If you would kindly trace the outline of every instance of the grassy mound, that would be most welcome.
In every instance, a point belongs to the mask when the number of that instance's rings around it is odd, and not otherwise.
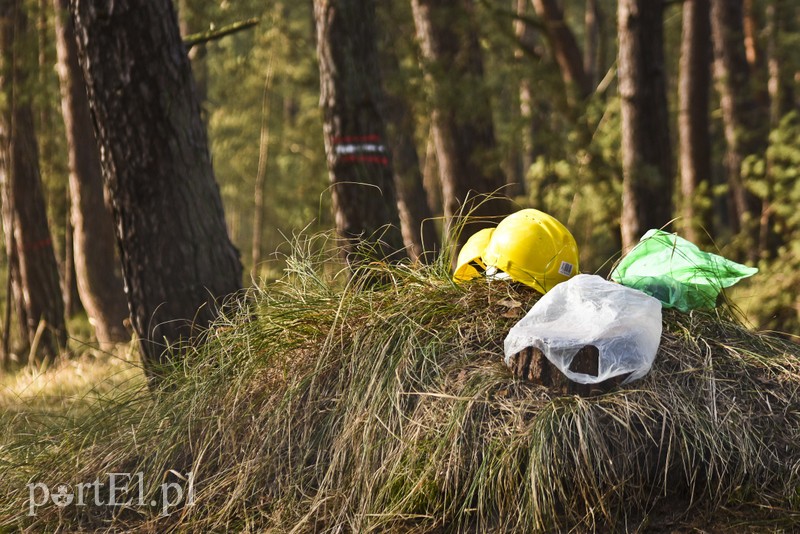
[[[74,417],[43,418],[37,435],[0,438],[0,530],[22,527],[38,530],[249,531],[479,531],[623,530],[647,527],[666,510],[679,514],[710,514],[722,507],[750,506],[773,511],[773,527],[800,524],[797,516],[800,457],[800,365],[797,346],[751,332],[717,313],[666,314],[663,339],[652,372],[642,380],[595,398],[554,396],[548,389],[515,380],[502,363],[502,342],[509,328],[538,299],[534,292],[502,283],[453,285],[441,273],[400,268],[380,273],[390,283],[382,289],[336,288],[308,270],[253,294],[251,309],[223,320],[208,335],[208,343],[176,366],[171,382],[153,397],[137,389],[95,402],[94,409]],[[108,502],[108,473],[143,473],[144,500],[123,506],[42,506],[30,517],[27,484],[36,481],[52,486],[99,480],[99,496]],[[165,509],[157,504],[162,483],[186,484],[191,471],[191,505]],[[19,410],[6,418],[17,427],[31,414]]]

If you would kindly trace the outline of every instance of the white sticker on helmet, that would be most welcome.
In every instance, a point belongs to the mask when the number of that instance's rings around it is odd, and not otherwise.
[[[563,275],[568,277],[572,275],[573,273],[574,268],[573,264],[570,263],[565,261],[562,261],[558,272]]]

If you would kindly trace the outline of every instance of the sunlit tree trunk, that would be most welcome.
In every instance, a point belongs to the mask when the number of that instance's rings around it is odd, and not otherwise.
[[[70,176],[69,185],[71,201],[72,247],[79,294],[100,345],[105,348],[111,344],[128,340],[129,336],[123,324],[129,313],[118,261],[115,252],[114,222],[105,202],[99,152],[93,129],[83,76],[78,61],[75,35],[68,9],[69,0],[54,0],[59,74],[61,89],[62,112],[68,143]]]
[[[515,188],[511,188],[510,195],[522,196],[526,194],[526,176],[536,157],[534,140],[536,135],[535,121],[533,110],[534,102],[531,79],[529,75],[523,75],[519,87],[519,99],[521,126],[519,143],[521,158],[521,181]],[[527,54],[520,47],[524,47],[529,53],[535,49],[536,33],[531,26],[521,19],[516,19],[514,23],[514,32],[520,46],[515,49],[515,57],[518,62],[522,62]],[[530,5],[529,0],[516,0],[516,12],[519,17],[526,16],[526,6]]]
[[[218,316],[220,300],[241,288],[242,265],[227,233],[221,199],[212,168],[207,137],[186,51],[180,36],[176,14],[170,0],[119,0],[101,5],[90,0],[74,0],[70,3],[78,44],[78,56],[84,75],[96,136],[101,147],[101,162],[106,185],[110,195],[132,322],[142,346],[144,366],[152,385],[159,379],[165,344],[199,341],[198,335]]]
[[[684,232],[687,239],[696,243],[708,242],[707,232],[713,232],[710,208],[711,198],[698,198],[698,188],[705,183],[705,193],[710,196],[711,150],[709,118],[709,103],[711,76],[710,4],[708,0],[688,0],[683,4],[682,39],[679,71],[679,129],[681,188],[681,200]]]
[[[484,87],[483,61],[470,0],[411,0],[417,33],[421,46],[423,66],[430,89],[432,114],[431,119],[443,196],[446,233],[457,247],[464,243],[472,233],[483,227],[495,225],[499,217],[510,212],[510,204],[504,199],[485,200],[481,195],[495,193],[504,194],[505,178],[500,168],[489,99]],[[471,216],[469,225],[456,234],[458,214]]]
[[[621,227],[623,248],[627,249],[634,245],[646,230],[661,227],[670,221],[672,213],[672,177],[663,49],[663,23],[661,3],[648,0],[620,0],[618,7],[619,56],[618,61],[619,91],[621,99],[622,129],[623,189]]]
[[[314,9],[316,24],[325,143],[337,231],[345,241],[344,251],[351,266],[355,267],[371,259],[396,260],[406,257],[400,226],[391,162],[386,144],[385,127],[381,111],[385,104],[378,63],[374,0],[314,0]]]
[[[33,355],[53,359],[66,345],[66,334],[63,299],[60,286],[58,269],[47,219],[39,168],[38,149],[34,132],[34,123],[29,94],[25,89],[28,80],[24,55],[16,48],[25,34],[27,23],[21,0],[0,2],[0,41],[2,61],[2,91],[6,107],[0,115],[0,154],[8,195],[10,214],[9,226],[13,227],[14,243],[19,270],[19,279],[23,302],[17,305],[25,310],[27,336]]]

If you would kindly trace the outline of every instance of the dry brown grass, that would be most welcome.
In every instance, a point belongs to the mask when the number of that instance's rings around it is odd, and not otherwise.
[[[798,526],[798,474],[800,467],[800,366],[797,346],[748,331],[722,313],[666,313],[663,340],[652,372],[642,380],[593,399],[556,395],[544,388],[515,380],[502,363],[502,340],[515,319],[503,301],[514,298],[528,309],[537,298],[534,292],[500,283],[453,286],[441,271],[394,268],[383,277],[393,282],[383,289],[336,288],[306,266],[289,279],[254,293],[252,309],[221,322],[209,335],[209,343],[173,370],[171,385],[151,400],[135,394],[98,404],[90,416],[58,423],[70,438],[37,442],[14,436],[0,442],[0,528],[149,531],[275,531],[280,532],[599,531],[648,529],[660,523],[724,517],[739,527],[732,509],[771,509],[769,529]],[[26,517],[27,482],[86,481],[113,471],[144,472],[151,496],[169,469],[195,472],[195,504],[162,517],[152,508],[42,507],[35,519]]]

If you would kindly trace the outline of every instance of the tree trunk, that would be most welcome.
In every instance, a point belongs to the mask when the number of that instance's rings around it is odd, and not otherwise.
[[[242,270],[238,252],[228,238],[220,194],[213,173],[206,134],[188,60],[178,28],[176,14],[170,0],[123,0],[101,5],[89,0],[73,0],[70,5],[77,35],[78,55],[84,74],[97,139],[101,147],[101,162],[106,185],[110,194],[132,323],[142,345],[144,366],[152,385],[159,377],[158,365],[163,363],[165,344],[198,340],[198,335],[218,316],[220,299],[240,290]]]
[[[7,362],[10,362],[11,350],[11,329],[10,325],[12,310],[17,319],[18,335],[21,344],[19,348],[21,353],[26,353],[29,347],[28,340],[27,314],[18,257],[16,240],[14,236],[15,218],[12,204],[10,175],[8,171],[8,156],[10,149],[8,145],[9,140],[4,132],[0,131],[0,140],[4,143],[0,147],[0,185],[2,196],[2,219],[4,234],[4,241],[7,261],[8,277],[5,283],[7,291],[6,302],[3,352]]]
[[[261,118],[261,127],[259,143],[259,157],[254,186],[254,196],[251,251],[251,277],[258,282],[260,269],[262,247],[264,208],[264,187],[269,158],[269,149],[271,133],[270,124],[270,102],[273,72],[272,58],[267,65],[262,101]]]
[[[425,145],[425,157],[421,166],[423,175],[423,185],[426,192],[428,205],[434,217],[442,217],[443,213],[443,207],[442,188],[438,166],[435,142],[432,128],[430,128]]]
[[[743,39],[742,16],[742,0],[711,0],[711,22],[715,56],[714,74],[719,94],[727,148],[725,161],[730,200],[732,229],[736,234],[745,227],[750,232],[755,215],[760,211],[760,205],[755,196],[746,190],[741,173],[741,165],[747,155],[757,153],[764,148],[764,134],[759,129],[759,113],[750,88],[750,74]],[[749,251],[756,250],[752,243]]]
[[[603,68],[600,62],[600,40],[602,36],[600,30],[602,22],[600,9],[597,0],[586,0],[585,14],[584,18],[585,24],[584,70],[586,77],[591,88],[597,87],[600,80],[600,69]]]
[[[130,340],[123,323],[129,313],[115,248],[114,227],[112,216],[105,203],[100,158],[92,123],[83,75],[79,64],[73,24],[68,12],[69,0],[54,0],[56,37],[63,118],[67,137],[69,158],[69,186],[71,202],[72,247],[79,294],[100,345],[104,350],[114,343]]]
[[[314,7],[316,24],[326,151],[337,231],[345,241],[344,253],[349,264],[354,267],[370,260],[398,260],[406,257],[400,226],[391,164],[385,143],[385,128],[381,112],[384,104],[378,63],[374,0],[315,0]]]
[[[663,53],[663,23],[661,3],[648,0],[620,0],[618,6],[619,56],[618,63],[622,121],[623,199],[621,223],[623,249],[630,249],[647,229],[661,227],[669,222],[672,214],[672,177],[667,102],[665,91],[665,69]]]
[[[424,71],[431,90],[432,126],[442,188],[446,229],[445,233],[455,245],[454,259],[458,249],[477,229],[496,225],[499,218],[510,212],[510,204],[504,197],[486,200],[485,195],[494,194],[503,195],[505,181],[496,152],[496,143],[489,99],[484,87],[483,62],[470,0],[412,0],[416,28],[421,47]],[[469,215],[468,227],[460,227],[465,222],[456,220]]]
[[[745,56],[750,68],[753,73],[757,69],[762,60],[758,40],[758,29],[760,25],[758,19],[755,8],[754,0],[743,0],[742,11],[743,16],[742,21],[743,37],[743,41],[745,49]]]
[[[682,39],[679,71],[679,130],[681,186],[683,225],[686,238],[697,244],[708,244],[708,233],[713,231],[709,199],[698,198],[698,190],[703,183],[706,191],[710,195],[711,159],[711,149],[709,115],[709,98],[711,73],[710,8],[709,0],[688,0],[683,4]]]
[[[545,24],[547,35],[564,82],[569,93],[583,99],[589,96],[592,92],[592,86],[584,68],[582,53],[572,32],[565,22],[563,12],[556,0],[533,0],[533,4],[538,16]]]
[[[2,116],[2,160],[8,188],[8,195],[23,298],[29,343],[38,342],[38,355],[51,360],[66,347],[66,333],[64,317],[64,305],[60,286],[58,268],[48,225],[42,188],[32,108],[25,89],[28,80],[24,58],[15,48],[26,31],[27,23],[21,0],[0,3],[0,16],[3,71],[2,90],[7,106]]]
[[[789,0],[777,0],[767,5],[767,29],[768,43],[767,58],[769,78],[768,83],[768,89],[770,100],[770,129],[777,128],[783,116],[795,108],[793,85],[794,74],[789,66],[786,47],[781,45],[781,35],[792,35],[796,30],[798,8],[794,5],[789,5]]]
[[[438,231],[428,203],[428,198],[423,182],[423,176],[414,136],[415,132],[415,114],[407,94],[407,80],[402,70],[395,45],[397,40],[401,38],[393,27],[389,27],[379,42],[379,50],[381,73],[386,95],[386,126],[388,143],[392,154],[392,161],[401,228],[406,250],[412,260],[430,264],[435,258],[440,248]],[[398,14],[387,8],[378,19],[381,25],[391,24]]]
[[[535,161],[536,155],[534,139],[536,135],[535,121],[533,111],[534,99],[529,75],[523,75],[519,88],[519,98],[521,125],[519,144],[520,146],[522,175],[520,183],[510,191],[510,196],[522,196],[526,194],[526,179],[528,171]],[[535,32],[530,25],[519,19],[514,21],[514,31],[519,43],[528,50],[534,49],[536,38]],[[529,0],[516,0],[516,12],[519,17],[526,15],[526,8],[529,4]],[[525,54],[521,48],[517,47],[515,51],[515,57],[518,62],[522,62]]]

